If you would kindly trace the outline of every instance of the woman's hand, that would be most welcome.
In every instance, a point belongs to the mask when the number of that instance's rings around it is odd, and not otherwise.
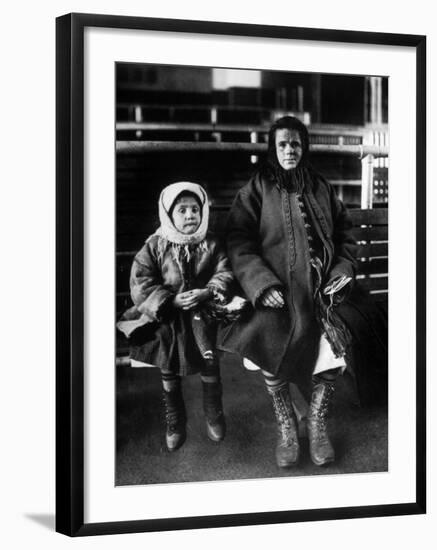
[[[323,291],[325,295],[331,295],[332,303],[336,306],[343,302],[347,297],[350,292],[351,288],[350,281],[351,283],[352,278],[345,275],[341,276],[338,276],[331,280],[325,287]]]
[[[262,295],[260,299],[260,303],[265,307],[280,308],[284,307],[285,302],[282,291],[278,289],[272,288],[268,288]]]
[[[211,293],[210,289],[204,288],[206,289],[193,289],[176,295],[173,301],[174,306],[179,309],[188,310],[192,309],[196,307],[201,303],[211,297]]]

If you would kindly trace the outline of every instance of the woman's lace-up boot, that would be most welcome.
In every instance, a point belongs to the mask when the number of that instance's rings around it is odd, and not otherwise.
[[[331,381],[323,380],[314,376],[312,396],[308,413],[307,424],[308,437],[309,441],[310,457],[314,464],[321,466],[333,462],[335,458],[335,453],[328,435],[327,424],[329,409],[334,391],[334,383]]]
[[[293,466],[298,463],[300,451],[298,436],[297,419],[292,404],[288,383],[282,383],[281,385],[273,387],[267,386],[267,392],[271,395],[277,423],[277,431],[278,437],[276,449],[276,459],[278,467],[285,468]]]
[[[180,384],[170,391],[162,390],[165,413],[166,431],[165,438],[167,448],[171,453],[181,447],[185,441],[186,437],[186,414],[181,387]]]

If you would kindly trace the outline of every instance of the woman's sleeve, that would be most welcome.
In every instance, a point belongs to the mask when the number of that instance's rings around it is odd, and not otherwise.
[[[175,295],[171,288],[163,284],[162,277],[157,263],[156,254],[149,240],[138,253],[135,258],[131,269],[130,280],[130,285],[131,297],[138,310],[142,313],[146,313],[157,321],[162,321],[168,311],[171,307],[172,301]]]
[[[340,276],[346,275],[355,278],[356,270],[356,262],[357,244],[352,232],[352,223],[348,214],[347,210],[342,202],[338,198],[332,186],[330,186],[331,200],[331,205],[334,228],[333,236],[334,250],[334,262],[329,274],[328,279],[330,282]]]
[[[254,307],[257,301],[268,288],[283,285],[267,265],[262,256],[259,235],[259,228],[262,202],[261,193],[253,179],[250,183],[238,192],[230,211],[226,232],[227,250],[235,276]]]
[[[218,241],[215,244],[213,259],[214,263],[214,273],[208,282],[206,286],[213,292],[215,297],[221,300],[229,298],[231,291],[232,283],[234,278],[230,263],[223,246]]]

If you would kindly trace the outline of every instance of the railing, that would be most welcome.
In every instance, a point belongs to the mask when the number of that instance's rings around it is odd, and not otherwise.
[[[242,152],[253,155],[265,154],[268,146],[264,143],[218,142],[210,141],[142,141],[138,140],[128,141],[117,140],[116,145],[117,154],[134,154],[172,152]],[[366,209],[373,208],[373,194],[375,161],[379,159],[387,159],[389,150],[387,145],[371,144],[351,145],[329,144],[311,144],[311,151],[315,153],[321,153],[354,156],[359,158],[362,163],[361,188],[361,208]]]
[[[146,103],[118,102],[117,108],[119,123],[125,125],[129,125],[137,123],[149,123],[154,120],[159,123],[182,123],[188,120],[213,124],[222,123],[227,123],[231,120],[255,124],[264,124],[263,128],[268,127],[275,119],[286,114],[292,114],[301,120],[305,125],[310,123],[310,113],[294,109],[282,109],[271,106],[222,104],[204,104],[200,103],[184,104],[152,103]]]

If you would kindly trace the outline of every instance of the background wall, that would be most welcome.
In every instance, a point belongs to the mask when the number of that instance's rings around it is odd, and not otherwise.
[[[272,0],[267,4],[248,3],[244,0],[226,0],[208,4],[193,0],[146,3],[134,0],[97,2],[93,0],[79,1],[60,1],[50,4],[24,2],[8,3],[2,13],[1,53],[2,85],[0,90],[1,128],[1,209],[2,267],[1,274],[3,351],[2,355],[0,484],[1,522],[0,540],[3,548],[43,547],[48,550],[74,547],[121,548],[219,548],[245,545],[255,549],[278,544],[286,547],[367,549],[388,546],[399,548],[429,547],[436,534],[437,508],[435,462],[437,458],[435,422],[437,407],[433,392],[437,390],[436,351],[429,348],[428,410],[429,416],[428,439],[429,488],[428,516],[359,520],[167,533],[128,535],[71,540],[54,532],[54,388],[55,324],[54,313],[55,257],[54,253],[55,95],[55,17],[71,11],[191,19],[198,19],[419,34],[428,34],[429,98],[437,95],[437,31],[429,2],[417,0],[413,10],[399,10],[395,1],[370,0],[359,6],[346,0],[314,0],[306,3]],[[437,179],[435,165],[430,163],[428,173],[428,204],[436,204],[436,192],[432,185]],[[429,151],[437,147],[436,129],[429,124]],[[429,234],[430,250],[437,225],[436,217],[429,216]],[[437,274],[435,257],[429,257],[429,281],[435,280]],[[436,288],[430,285],[428,290],[429,312],[436,303]],[[428,121],[436,121],[436,106],[428,102]],[[437,326],[429,313],[430,337]]]

